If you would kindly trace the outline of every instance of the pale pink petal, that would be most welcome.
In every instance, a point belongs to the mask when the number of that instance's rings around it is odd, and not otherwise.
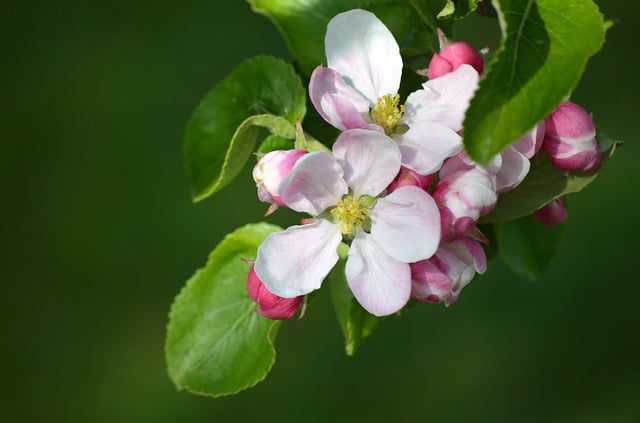
[[[354,296],[363,308],[373,315],[382,316],[394,313],[401,309],[408,301],[411,291],[411,276],[409,264],[398,261],[387,255],[368,234],[359,231],[354,240],[349,251],[345,269],[346,277],[350,288]]]
[[[402,164],[420,174],[425,175],[431,174],[437,171],[442,165],[444,160],[459,153],[462,149],[462,139],[454,130],[440,124],[427,122],[416,122],[410,126],[408,131],[404,134],[394,136],[394,140],[398,141],[402,157]]]
[[[473,265],[477,273],[482,274],[486,272],[487,266],[487,259],[484,250],[480,244],[475,240],[471,238],[464,238],[459,242],[463,243],[468,250],[471,255],[473,261]]]
[[[502,165],[496,176],[496,190],[499,194],[513,189],[519,185],[529,172],[530,166],[530,161],[520,152],[511,146],[509,146],[501,153],[502,159]]]
[[[541,148],[545,133],[545,123],[542,121],[513,144],[512,147],[529,159],[535,155]]]
[[[395,142],[383,133],[377,131],[357,129],[353,129],[341,133],[333,146],[333,156],[344,170],[344,179],[356,198],[362,195],[377,196],[391,183],[400,170],[401,162],[400,152]]]
[[[345,82],[343,78],[334,70],[329,68],[319,66],[313,71],[309,84],[309,93],[311,101],[318,112],[327,122],[338,129],[343,130],[355,128],[368,128],[370,123],[366,120],[371,106],[366,98]]]
[[[453,72],[427,82],[423,84],[423,88],[409,95],[405,104],[405,113],[401,121],[411,127],[415,121],[427,121],[441,124],[456,131],[461,131],[464,117],[470,101],[477,87],[478,81],[478,73],[469,65],[462,65]]]
[[[432,197],[423,190],[414,186],[406,186],[398,189],[389,195],[378,200],[374,207],[370,210],[371,224],[371,236],[385,253],[397,260],[408,263],[426,259],[432,256],[438,248],[441,234],[440,215],[438,207]]]
[[[430,260],[423,260],[410,265],[412,277],[412,289],[411,296],[421,302],[438,303],[452,294],[452,283],[448,276],[433,263],[438,261],[435,257]]]
[[[398,46],[392,34],[382,22],[373,14],[367,11],[357,9],[336,15],[329,23],[325,38],[325,50],[328,66],[339,72],[345,79],[349,83],[367,98],[371,104],[375,104],[376,99],[386,94],[397,94],[401,77],[403,63]]]
[[[338,225],[325,220],[319,220],[310,224],[298,226],[292,226],[281,232],[270,234],[258,248],[257,257],[254,268],[257,275],[271,293],[285,298],[291,298],[306,294],[319,288],[322,282],[338,260],[337,247],[343,238]]]
[[[316,216],[330,206],[335,205],[348,191],[347,185],[343,178],[343,170],[339,163],[326,153],[322,152],[314,152],[305,155],[297,161],[292,171],[285,179],[280,187],[281,198],[285,205],[294,210],[307,213]]]

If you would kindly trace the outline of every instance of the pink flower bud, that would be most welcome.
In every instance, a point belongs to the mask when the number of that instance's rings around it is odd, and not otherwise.
[[[462,64],[468,64],[475,68],[478,73],[482,72],[483,66],[483,59],[479,52],[467,43],[458,41],[449,43],[438,53],[434,54],[429,64],[427,75],[428,79],[433,79],[454,71]]]
[[[401,167],[400,171],[393,181],[387,188],[387,192],[390,193],[403,186],[416,186],[426,191],[430,186],[433,179],[433,175],[421,175],[410,169],[403,167]]]
[[[268,153],[261,158],[255,166],[253,170],[253,178],[257,185],[258,191],[258,196],[261,201],[282,206],[286,205],[282,201],[279,190],[281,183],[291,171],[298,159],[308,152],[301,150],[276,150]]]
[[[254,266],[252,264],[247,279],[247,287],[248,293],[251,299],[258,304],[257,310],[259,314],[270,319],[278,320],[283,319],[289,319],[293,318],[303,301],[305,296],[290,298],[286,298],[280,297],[270,292],[258,277],[254,270]]]
[[[564,197],[561,197],[549,203],[540,209],[533,213],[533,217],[541,223],[546,226],[552,227],[557,225],[563,222],[567,217],[567,211],[564,205]]]
[[[547,152],[552,163],[560,170],[589,172],[598,169],[601,163],[601,151],[596,138],[596,131],[595,126],[590,116],[582,107],[570,102],[564,102],[557,107],[545,121],[545,135],[542,148]]]
[[[412,278],[412,291],[411,295],[419,301],[431,303],[444,302],[447,307],[456,301],[462,289],[472,280],[476,273],[485,273],[487,264],[485,253],[480,244],[471,238],[464,238],[458,241],[441,245],[433,257],[410,265]]]
[[[495,207],[497,200],[495,181],[495,176],[477,167],[469,169],[463,169],[447,175],[437,184],[432,196],[440,208],[441,217],[442,241],[447,242],[459,239],[469,234],[480,217],[486,215]]]

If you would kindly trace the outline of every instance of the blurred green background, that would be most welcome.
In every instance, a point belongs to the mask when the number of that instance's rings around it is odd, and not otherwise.
[[[640,348],[636,326],[640,321],[640,283],[637,254],[639,193],[637,132],[640,88],[638,77],[637,19],[640,3],[620,0],[603,0],[600,5],[606,17],[619,21],[609,32],[607,45],[590,63],[573,99],[592,112],[600,129],[626,142],[595,183],[570,199],[570,214],[556,260],[535,285],[511,273],[498,259],[490,263],[490,271],[466,288],[459,302],[449,309],[439,306],[420,306],[382,326],[353,359],[344,356],[341,335],[326,295],[321,295],[302,321],[286,322],[279,333],[277,364],[264,382],[234,397],[213,399],[176,391],[165,373],[163,347],[167,312],[174,296],[225,233],[246,223],[260,220],[265,205],[259,204],[248,172],[214,198],[193,205],[181,157],[181,137],[192,110],[210,88],[246,58],[265,52],[289,59],[284,43],[268,20],[253,13],[244,1],[187,0],[183,1],[36,2],[27,0],[4,6],[0,19],[2,31],[2,197],[2,377],[1,422],[395,421],[504,421],[561,422],[640,421]],[[463,27],[459,36],[479,46],[487,41],[467,38],[494,23],[481,18]]]

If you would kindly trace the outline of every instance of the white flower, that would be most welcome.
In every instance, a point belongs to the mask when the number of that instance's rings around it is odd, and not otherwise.
[[[316,109],[325,120],[338,129],[368,128],[381,131],[398,142],[404,166],[423,175],[434,173],[439,169],[445,159],[462,151],[462,143],[459,134],[466,109],[477,86],[478,72],[470,65],[462,65],[456,71],[423,84],[423,88],[409,95],[404,106],[400,105],[398,91],[400,83],[403,63],[398,46],[392,34],[376,16],[367,11],[356,9],[337,15],[329,22],[325,39],[325,49],[328,67],[319,66],[312,74],[309,86],[310,98]]]
[[[337,248],[342,240],[351,243],[345,268],[346,278],[354,296],[367,311],[378,316],[391,314],[402,308],[409,299],[411,291],[411,274],[409,264],[433,256],[440,242],[440,224],[438,208],[429,194],[415,186],[402,187],[387,196],[381,196],[399,171],[401,164],[400,152],[396,144],[381,132],[359,129],[344,131],[333,145],[333,156],[320,152],[310,153],[300,158],[280,187],[281,198],[288,208],[314,216],[312,223],[290,227],[282,232],[269,235],[259,248],[255,265],[256,273],[270,291],[279,296],[289,298],[307,294],[318,288],[338,259]]]

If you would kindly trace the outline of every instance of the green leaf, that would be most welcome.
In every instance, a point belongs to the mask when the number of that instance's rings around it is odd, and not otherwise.
[[[478,7],[478,1],[482,0],[447,0],[445,5],[442,9],[437,16],[440,19],[460,19],[465,17],[474,12]]]
[[[463,131],[466,150],[475,161],[485,163],[511,143],[519,138],[543,119],[572,92],[580,79],[588,59],[600,49],[604,41],[605,24],[597,6],[590,0],[493,0],[498,13],[502,32],[502,45],[489,65],[486,75],[482,80],[466,114]]]
[[[509,267],[516,273],[533,281],[538,278],[551,262],[556,253],[561,236],[562,224],[552,227],[548,227],[543,225],[530,216],[525,218],[498,223],[494,225],[500,255]]]
[[[557,198],[580,191],[596,179],[602,169],[589,173],[568,173],[555,168],[545,154],[533,158],[530,172],[518,187],[513,190],[500,195],[495,209],[489,214],[480,219],[480,222],[485,223],[497,222],[515,219],[529,215]],[[599,134],[598,138],[603,155],[603,168],[614,153],[619,142],[611,139],[603,134]]]
[[[296,1],[284,0],[248,0],[253,10],[268,17],[280,31],[303,73],[310,75],[314,68],[325,63],[324,40],[327,24],[336,15],[351,9],[362,8],[370,10],[388,26],[406,56],[412,56],[429,51],[433,41],[431,36],[435,28],[435,14],[431,10],[434,0],[409,0],[393,2],[386,0],[300,0]],[[432,22],[430,28],[426,21]]]
[[[345,338],[345,351],[348,356],[354,356],[362,342],[372,334],[376,327],[389,317],[384,317],[380,318],[372,315],[362,308],[353,296],[348,286],[344,271],[345,260],[342,258],[329,275],[329,281],[331,289],[332,300],[338,321]]]
[[[247,225],[226,236],[210,255],[206,266],[196,272],[176,298],[170,310],[165,349],[168,372],[170,377],[178,389],[186,389],[191,392],[215,397],[233,394],[250,387],[263,380],[275,361],[274,341],[280,322],[264,318],[256,312],[256,306],[249,297],[246,288],[246,278],[250,266],[242,259],[254,259],[259,245],[268,234],[281,230],[278,226],[261,223]]]
[[[292,139],[285,138],[275,135],[270,135],[264,139],[257,151],[259,153],[264,154],[268,153],[272,151],[281,150],[288,150],[294,148],[294,143]]]
[[[206,96],[196,109],[187,127],[184,145],[184,158],[192,188],[194,201],[199,201],[228,185],[238,174],[254,150],[259,131],[258,126],[268,128],[273,134],[286,138],[295,138],[295,119],[302,119],[306,111],[306,91],[292,66],[281,60],[267,56],[260,56],[248,60],[239,65],[229,76],[218,84]]]

